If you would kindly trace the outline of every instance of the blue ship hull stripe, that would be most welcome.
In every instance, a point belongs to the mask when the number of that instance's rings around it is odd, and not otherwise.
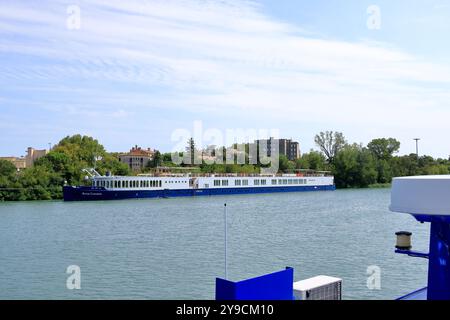
[[[321,191],[330,191],[335,190],[335,185],[322,185],[320,186],[294,186],[246,188],[221,188],[199,189],[185,189],[143,190],[107,190],[103,188],[85,187],[75,187],[65,186],[63,192],[65,201],[108,200],[132,199],[143,198],[163,198],[176,197],[199,196],[226,195],[248,194],[265,193],[290,192]]]

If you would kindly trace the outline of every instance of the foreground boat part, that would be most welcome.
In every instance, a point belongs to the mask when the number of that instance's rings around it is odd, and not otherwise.
[[[216,278],[216,300],[342,300],[342,279],[326,276],[319,276],[297,282],[293,282],[295,269],[288,267],[284,270],[241,281],[235,282],[226,279]]]
[[[428,286],[405,296],[400,298],[401,300],[421,299],[425,298],[429,300],[450,300],[450,175],[443,176],[427,176],[395,178],[392,185],[390,210],[396,212],[411,214],[416,220],[422,223],[427,222],[431,223],[430,234],[429,253],[414,252],[407,248],[401,248],[396,250],[397,253],[405,254],[416,257],[428,258],[429,262],[428,271]]]
[[[342,279],[328,276],[321,275],[315,277],[299,281],[294,283],[294,294],[295,300],[342,300]]]

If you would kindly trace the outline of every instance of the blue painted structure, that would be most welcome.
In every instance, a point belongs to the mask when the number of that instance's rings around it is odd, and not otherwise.
[[[415,257],[428,258],[428,287],[399,298],[403,300],[420,299],[426,298],[428,300],[450,300],[450,188],[450,175],[440,175],[428,176],[404,177],[394,178],[391,191],[391,201],[390,210],[394,212],[406,213],[412,215],[417,221],[430,223],[429,253],[423,253],[411,251],[411,244],[409,239],[402,238],[398,238],[397,247],[403,250],[396,250],[397,253],[405,254]],[[403,237],[408,235],[398,231],[397,236]]]
[[[397,299],[398,300],[427,300],[427,287],[420,289],[410,293]]]
[[[324,191],[331,191],[337,188],[333,185],[319,185],[317,186],[290,186],[270,187],[226,188],[194,189],[170,189],[148,190],[108,190],[102,187],[82,186],[77,187],[73,186],[64,186],[63,191],[64,201],[70,201],[107,200],[133,199],[142,198],[164,198],[175,197],[198,196],[227,195],[265,193],[288,192]]]
[[[294,298],[293,292],[294,268],[287,267],[285,270],[246,280],[235,282],[219,278],[216,278],[216,292],[215,294],[216,300],[293,300]]]
[[[425,292],[427,300],[450,300],[450,217],[446,216],[416,215],[412,215],[420,222],[430,222],[431,224],[430,234],[429,253],[410,252],[407,250],[396,250],[397,253],[406,254],[415,257],[419,257],[428,258],[429,262],[428,269],[428,287],[417,291],[400,298],[398,300],[409,300],[416,299],[419,297],[425,297]]]

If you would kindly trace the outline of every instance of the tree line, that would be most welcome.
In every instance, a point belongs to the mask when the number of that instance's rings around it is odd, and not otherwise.
[[[400,142],[393,138],[381,138],[375,139],[365,145],[347,142],[343,134],[339,132],[326,131],[315,135],[315,142],[319,150],[312,150],[293,161],[281,154],[279,158],[279,172],[284,173],[292,172],[297,169],[307,169],[319,171],[329,171],[335,176],[335,183],[338,188],[361,188],[373,186],[386,186],[390,184],[393,177],[400,176],[443,174],[450,174],[450,161],[446,159],[436,159],[426,155],[418,157],[414,154],[399,156]],[[33,167],[18,171],[12,163],[0,159],[0,201],[13,200],[46,200],[62,198],[62,188],[63,184],[76,185],[86,184],[85,175],[81,169],[94,168],[102,175],[109,171],[114,175],[133,175],[128,166],[120,162],[117,154],[108,153],[98,141],[91,137],[78,135],[64,137],[47,155],[37,160]],[[255,164],[221,164],[208,164],[203,161],[197,165],[190,165],[195,171],[205,173],[259,173],[263,165],[259,163]],[[152,160],[143,172],[150,172],[159,166],[177,167],[172,161],[172,154],[156,152]],[[195,143],[191,138],[186,149],[191,150],[195,149]]]
[[[400,142],[393,138],[378,138],[371,141],[365,146],[361,144],[349,144],[342,133],[338,132],[327,131],[316,135],[315,142],[322,152],[318,153],[313,151],[308,154],[304,154],[300,160],[306,163],[300,167],[308,167],[313,169],[326,170],[330,170],[335,177],[335,183],[338,188],[362,188],[372,186],[381,186],[390,184],[393,177],[425,175],[441,175],[450,173],[450,163],[449,159],[436,159],[426,155],[418,157],[417,154],[412,154],[400,156],[396,155],[400,148]],[[320,157],[321,161],[311,166],[307,160],[312,154],[314,158]]]
[[[0,160],[0,201],[11,200],[39,200],[62,199],[62,187],[65,183],[73,185],[81,185],[85,183],[85,177],[82,171],[85,168],[94,167],[101,174],[105,174],[108,170],[117,175],[127,175],[131,174],[128,166],[120,162],[117,157],[112,154],[107,153],[102,145],[96,140],[87,136],[76,135],[62,139],[46,156],[35,161],[33,167],[18,171],[13,164],[7,161]]]
[[[319,150],[312,150],[301,155],[299,159],[292,161],[283,155],[279,155],[279,171],[284,174],[300,169],[322,171],[328,171],[334,175],[337,188],[357,188],[390,186],[393,177],[423,175],[450,174],[450,159],[434,159],[433,157],[424,155],[419,157],[415,154],[397,156],[400,149],[400,142],[393,138],[375,138],[366,145],[354,143],[349,143],[341,132],[325,131],[316,135],[314,141]],[[248,164],[248,143],[245,147],[247,164],[243,165],[231,164],[207,164],[203,162],[196,166],[199,172],[208,173],[259,173],[263,166],[258,160],[256,165]],[[151,171],[152,167],[159,164],[167,166],[173,166],[170,154],[162,154],[160,162],[151,164],[147,169]],[[187,143],[186,150],[190,155],[193,164],[193,155],[196,148],[194,141],[191,137]],[[227,149],[223,146],[222,154],[225,162]]]

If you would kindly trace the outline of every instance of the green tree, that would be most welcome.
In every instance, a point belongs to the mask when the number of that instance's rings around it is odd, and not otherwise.
[[[187,160],[191,161],[187,164],[190,165],[191,165],[195,164],[196,146],[194,139],[192,137],[188,140],[186,148],[187,157],[188,155],[189,159]]]
[[[172,154],[170,153],[166,153],[162,154],[162,159],[163,163],[173,162],[172,161]]]
[[[120,162],[116,156],[109,154],[105,153],[100,161],[98,161],[96,165],[96,169],[99,173],[103,175],[107,172],[109,172],[114,175],[123,176],[127,176],[132,174],[130,167],[125,163]]]
[[[284,155],[279,155],[279,171],[282,172],[288,172],[293,170],[294,168],[295,170],[295,164],[291,161]]]
[[[52,150],[62,152],[66,154],[72,161],[76,161],[84,164],[92,168],[95,164],[97,157],[103,157],[107,154],[104,148],[98,141],[93,138],[88,136],[75,135],[66,137],[59,142]]]
[[[326,158],[329,163],[333,163],[334,160],[338,152],[344,148],[347,143],[344,136],[341,132],[325,131],[327,132],[321,132],[315,136],[315,142],[316,144],[324,154]]]
[[[359,187],[366,187],[376,182],[377,174],[375,167],[375,160],[371,152],[366,148],[355,144],[346,146],[337,153],[333,165],[333,174],[334,172],[336,186],[340,188]]]
[[[388,160],[392,158],[393,154],[398,152],[400,147],[400,142],[397,140],[393,138],[378,138],[380,139],[375,139],[370,142],[367,146],[367,147],[378,160]]]
[[[157,150],[154,154],[153,158],[151,162],[154,168],[155,166],[155,168],[161,165],[163,160],[161,153],[158,151]]]
[[[146,169],[150,169],[158,167],[162,165],[163,163],[163,156],[159,151],[155,151],[155,152],[152,159],[147,163],[146,168]]]
[[[398,157],[393,157],[390,162],[393,177],[410,176],[414,176],[419,174],[419,166],[416,154],[412,154]]]
[[[449,174],[449,170],[448,165],[440,164],[436,164],[425,167],[422,171],[424,175],[444,175]]]
[[[5,177],[9,178],[13,176],[17,171],[16,166],[15,168],[14,164],[9,161],[5,160],[0,160],[0,177]]]
[[[118,175],[123,176],[132,174],[128,165],[119,161],[117,154],[113,154],[107,153],[104,147],[95,139],[88,136],[75,135],[66,137],[57,144],[48,155],[40,159],[41,163],[49,167],[54,171],[60,174],[67,183],[74,185],[83,184],[85,175],[81,170],[94,167],[100,174],[104,175],[108,172],[114,175]]]
[[[117,157],[106,152],[104,147],[98,141],[91,137],[78,135],[65,137],[55,146],[50,153],[36,162],[34,166],[45,166],[48,170],[52,170],[59,173],[69,184],[82,184],[84,177],[82,169],[95,167],[100,174],[104,174],[108,171],[115,175],[127,175],[131,174],[127,165],[120,162]]]
[[[303,154],[300,158],[296,160],[296,168],[299,169],[323,170],[324,170],[328,169],[327,168],[326,158],[325,158],[324,154],[316,151],[312,150],[308,153]]]
[[[17,174],[17,170],[15,166],[11,162],[4,160],[0,160],[0,201],[10,200],[14,200],[12,198],[17,191],[10,189],[16,187],[21,187],[16,185],[15,184]]]
[[[57,199],[62,197],[62,190],[63,180],[61,175],[43,166],[34,166],[21,172],[20,178],[22,197],[27,200],[44,200]]]

